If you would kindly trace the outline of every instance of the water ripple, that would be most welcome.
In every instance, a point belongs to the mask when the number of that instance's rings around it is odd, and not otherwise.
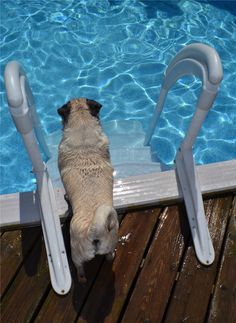
[[[219,94],[204,124],[194,149],[196,162],[200,164],[230,159],[236,157],[233,149],[236,145],[235,139],[236,109],[236,35],[235,12],[231,7],[234,3],[229,3],[223,8],[220,2],[215,3],[183,0],[176,2],[143,1],[127,0],[122,1],[110,0],[100,1],[96,0],[36,1],[10,0],[1,2],[0,36],[1,55],[0,62],[2,72],[7,62],[14,59],[22,63],[27,73],[35,98],[37,109],[46,132],[50,133],[60,128],[61,124],[56,109],[71,98],[81,96],[92,98],[102,103],[101,117],[103,122],[118,119],[138,119],[147,130],[158,96],[165,69],[172,57],[185,45],[194,42],[204,42],[216,48],[222,60],[224,71],[224,77]],[[184,78],[171,90],[152,143],[153,153],[156,158],[171,166],[178,146],[186,132],[196,104],[201,85],[195,78]],[[1,192],[12,192],[32,189],[34,185],[30,173],[31,166],[25,155],[22,143],[15,130],[7,109],[2,76],[1,74],[0,108],[1,112]]]

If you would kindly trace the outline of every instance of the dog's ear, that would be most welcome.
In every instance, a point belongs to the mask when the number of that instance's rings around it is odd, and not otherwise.
[[[58,114],[62,117],[63,123],[66,123],[68,120],[70,112],[70,102],[67,103],[62,106],[62,107],[57,110]]]
[[[93,100],[86,99],[86,102],[89,108],[91,115],[98,118],[100,109],[101,109],[102,105],[99,103]]]

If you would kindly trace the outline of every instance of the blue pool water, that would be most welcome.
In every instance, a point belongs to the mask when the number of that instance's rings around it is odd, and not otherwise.
[[[1,91],[0,95],[1,105],[1,156],[0,160],[1,174],[1,193],[34,190],[33,179],[29,172],[31,168],[30,163],[25,153],[22,142],[13,125],[7,108],[3,78],[4,66],[11,60],[17,60],[23,65],[29,79],[39,113],[46,133],[50,133],[62,127],[56,110],[70,98],[83,96],[94,99],[103,104],[101,114],[102,122],[124,119],[137,119],[147,129],[159,92],[164,70],[173,56],[184,46],[193,42],[203,42],[216,48],[222,60],[224,71],[224,77],[218,97],[203,126],[195,147],[195,161],[199,164],[235,159],[236,117],[236,12],[233,1],[224,2],[220,1],[142,1],[128,0],[124,1],[100,0],[85,1],[69,0],[59,1],[37,0],[10,0],[1,2],[0,42],[1,52]],[[200,83],[193,78],[186,78],[178,82],[169,95],[153,141],[158,153],[158,157],[163,163],[171,165],[178,147],[190,121],[200,88]]]

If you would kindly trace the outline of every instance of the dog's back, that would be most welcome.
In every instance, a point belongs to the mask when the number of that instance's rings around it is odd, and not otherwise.
[[[72,204],[77,204],[76,200],[80,199],[88,205],[95,204],[108,199],[112,201],[113,175],[113,169],[110,163],[110,159],[108,145],[108,141],[106,137],[103,133],[100,124],[96,119],[87,116],[88,111],[81,111],[80,118],[77,119],[77,125],[76,129],[68,127],[64,132],[62,140],[59,147],[59,157],[58,162],[61,175],[67,195],[70,197],[70,201],[74,210],[76,206]]]

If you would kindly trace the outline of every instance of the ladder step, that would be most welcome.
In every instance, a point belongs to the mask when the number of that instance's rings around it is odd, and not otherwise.
[[[143,144],[145,136],[140,122],[135,120],[112,120],[114,121],[105,122],[102,126],[109,139],[110,147],[111,161],[115,171],[115,177],[124,177],[133,176],[161,171],[161,164],[159,163],[152,162],[150,147],[144,147]],[[47,163],[48,170],[52,181],[55,187],[62,187],[57,162],[58,146],[60,142],[62,134],[62,130],[59,130],[47,136],[47,141],[52,157]]]
[[[108,136],[110,147],[110,149],[123,148],[132,148],[143,147],[144,137],[144,135],[137,133],[134,133],[130,134],[117,134],[109,136]]]
[[[140,133],[144,134],[144,132],[142,126],[140,122],[136,120],[114,120],[110,121],[102,123],[102,127],[105,133],[109,136],[115,134],[127,134]]]
[[[110,149],[111,161],[113,165],[124,163],[132,163],[139,162],[137,163],[146,162],[152,162],[151,158],[150,147],[140,147],[138,148],[122,148]]]
[[[46,140],[49,150],[52,155],[51,159],[52,158],[56,158],[57,160],[58,146],[62,137],[62,132],[63,131],[59,130],[47,135]]]
[[[126,177],[133,176],[148,174],[157,172],[161,172],[161,164],[157,163],[129,163],[127,164],[123,163],[115,166],[115,172],[114,174],[115,178],[122,178]]]
[[[62,185],[59,171],[57,161],[57,159],[52,158],[46,163],[49,175],[51,179],[54,186],[57,187],[63,187],[63,185]]]
[[[125,162],[127,163],[122,163],[114,165],[113,163],[113,166],[115,171],[114,174],[115,178],[122,178],[130,176],[134,176],[153,173],[162,171],[161,167],[162,167],[160,163],[146,162]],[[59,188],[63,186],[61,182],[59,171],[57,165],[57,161],[55,160],[50,160],[47,164],[48,171],[51,179],[54,186]]]

